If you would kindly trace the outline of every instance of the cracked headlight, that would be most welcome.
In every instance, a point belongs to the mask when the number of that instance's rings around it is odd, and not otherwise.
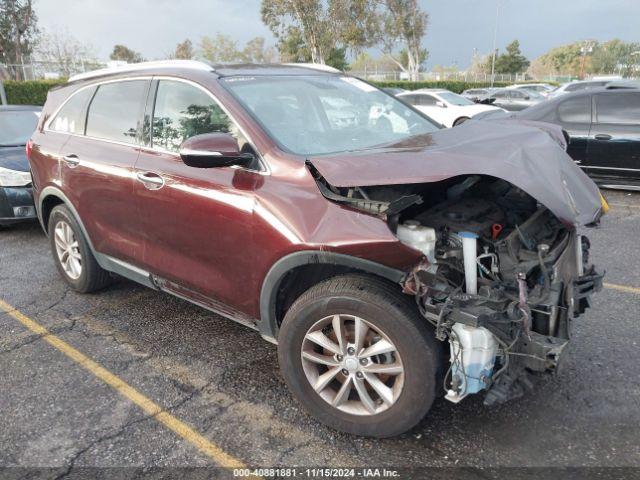
[[[13,170],[0,167],[0,186],[5,187],[20,187],[29,185],[32,182],[31,173],[27,171],[27,172]]]

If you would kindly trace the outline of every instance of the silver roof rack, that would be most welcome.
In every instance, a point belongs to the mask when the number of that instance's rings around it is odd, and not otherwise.
[[[105,75],[118,73],[142,71],[150,69],[163,68],[184,68],[208,71],[214,71],[213,66],[205,62],[193,60],[163,60],[161,61],[154,61],[131,64],[95,70],[74,75],[69,78],[69,82],[88,79]]]
[[[340,70],[335,68],[328,65],[315,63],[283,63],[283,65],[306,68],[322,71],[333,73],[342,73]]]

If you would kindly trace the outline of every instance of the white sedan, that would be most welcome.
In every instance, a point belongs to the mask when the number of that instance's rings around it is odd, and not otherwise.
[[[500,110],[504,109],[488,105],[477,104],[459,95],[444,89],[420,89],[412,91],[398,94],[397,97],[421,111],[437,122],[447,127],[457,126],[477,114],[482,112]]]

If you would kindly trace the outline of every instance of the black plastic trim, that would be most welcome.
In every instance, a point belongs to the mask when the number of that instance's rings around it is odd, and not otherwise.
[[[289,272],[297,267],[313,264],[336,265],[349,267],[385,278],[395,283],[399,283],[405,274],[405,272],[368,260],[348,255],[323,251],[300,251],[287,255],[276,262],[271,268],[264,279],[260,296],[260,319],[256,327],[264,338],[275,343],[279,328],[276,315],[276,303],[278,291],[282,281]]]

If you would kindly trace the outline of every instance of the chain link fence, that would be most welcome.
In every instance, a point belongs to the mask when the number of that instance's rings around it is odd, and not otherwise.
[[[96,60],[70,59],[63,62],[41,61],[31,61],[20,64],[0,65],[0,79],[27,80],[67,78],[72,75],[106,67],[110,64],[94,61]],[[486,83],[491,83],[491,74],[460,71],[454,72],[430,71],[430,72],[419,72],[418,81],[456,81]],[[494,82],[514,83],[528,81],[565,83],[576,78],[570,75],[553,75],[533,77],[525,73],[521,74],[494,74]],[[400,71],[380,71],[372,68],[371,70],[350,70],[349,74],[373,81],[400,81],[409,79],[408,74]]]
[[[458,81],[480,83],[491,83],[491,74],[485,73],[477,73],[461,71],[454,72],[429,71],[431,72],[420,72],[417,81]],[[528,81],[551,82],[562,83],[567,82],[575,78],[570,75],[553,75],[534,77],[525,73],[519,74],[494,74],[494,82],[505,83],[515,83]],[[348,73],[372,81],[394,81],[409,80],[408,74],[400,71],[381,71],[371,70],[357,71],[353,70]]]
[[[64,62],[42,61],[31,61],[18,64],[0,64],[0,79],[21,80],[63,79],[75,74],[81,73],[107,67],[107,63],[97,62],[94,60],[72,59]]]

